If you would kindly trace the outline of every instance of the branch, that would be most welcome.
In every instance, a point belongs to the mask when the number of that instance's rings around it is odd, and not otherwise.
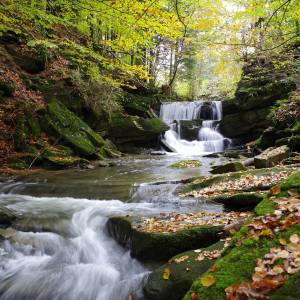
[[[267,21],[265,27],[265,29],[268,27],[271,20],[280,9],[291,2],[293,0],[287,0],[276,9],[275,10]]]

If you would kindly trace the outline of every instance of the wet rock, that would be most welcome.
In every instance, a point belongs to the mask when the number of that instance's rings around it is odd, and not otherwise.
[[[198,139],[199,130],[200,130],[202,124],[202,120],[181,120],[179,121],[180,129],[180,138],[183,139],[190,141],[193,141]]]
[[[4,207],[0,207],[0,227],[5,228],[11,226],[13,223],[17,218],[17,217],[14,212],[9,209],[8,209]]]
[[[253,166],[254,164],[254,158],[249,158],[245,160],[241,163],[246,167]]]
[[[286,145],[276,148],[269,148],[254,158],[254,162],[255,168],[269,168],[274,166],[283,160],[289,157],[290,150]]]
[[[110,235],[121,245],[130,249],[131,255],[138,258],[148,260],[160,260],[167,259],[181,252],[197,248],[209,246],[219,240],[219,233],[223,230],[223,226],[200,226],[172,233],[155,233],[143,232],[136,229],[134,225],[138,224],[140,220],[139,218],[129,217],[111,217],[107,223],[107,228]]]
[[[233,195],[229,195],[219,196],[212,199],[215,202],[224,204],[224,208],[237,211],[246,211],[251,210],[264,199],[264,194],[262,193],[245,192],[241,192]]]
[[[162,156],[166,155],[166,152],[164,151],[153,151],[149,154],[156,156]]]
[[[204,102],[202,107],[201,108],[200,113],[199,111],[198,119],[207,120],[213,120],[213,108],[210,102]]]
[[[205,259],[201,261],[196,260],[199,254],[199,250],[196,252],[192,250],[182,253],[171,258],[168,263],[161,266],[153,271],[148,278],[144,290],[145,297],[149,300],[163,300],[167,299],[172,300],[182,299],[184,295],[189,289],[193,282],[195,280],[212,266],[215,260]],[[207,248],[200,249],[204,251],[223,250],[224,242],[219,242]],[[170,278],[167,280],[163,279],[163,272],[167,267],[170,271]],[[183,262],[175,263],[183,257],[188,257]]]
[[[157,146],[157,141],[159,136],[170,128],[161,120],[159,118],[147,119],[135,116],[130,116],[126,117],[118,115],[113,118],[109,129],[108,134],[112,140],[121,150],[127,147],[127,150],[130,146],[135,147],[153,147]]]
[[[242,163],[238,162],[231,162],[223,165],[215,166],[212,169],[211,173],[214,174],[221,174],[225,173],[234,172],[242,171],[246,170],[245,166]]]

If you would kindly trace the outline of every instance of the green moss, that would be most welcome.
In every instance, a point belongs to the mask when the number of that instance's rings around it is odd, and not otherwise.
[[[255,208],[255,212],[258,216],[265,215],[271,213],[273,213],[275,210],[275,202],[274,202],[267,198],[264,198]]]
[[[199,293],[198,300],[206,300],[210,299],[219,300],[225,300],[226,298],[224,290],[229,286],[236,283],[251,281],[252,276],[256,263],[256,259],[262,257],[269,252],[270,248],[279,245],[279,239],[282,238],[287,239],[294,233],[299,233],[300,225],[298,224],[278,234],[271,240],[264,238],[262,238],[257,241],[243,243],[241,246],[232,248],[231,250],[226,252],[224,256],[215,263],[216,268],[216,272],[206,272],[205,275],[210,274],[216,279],[216,283],[209,287],[202,286],[200,280],[196,280],[189,291],[184,298],[184,300],[190,300],[193,292],[196,291]]]
[[[105,142],[102,137],[91,129],[87,124],[74,114],[70,111],[62,104],[56,101],[53,101],[48,104],[47,108],[47,112],[45,118],[47,124],[58,137],[61,138],[82,155],[87,157],[92,156],[98,156],[99,148],[105,145]],[[44,129],[49,130],[48,127]]]
[[[281,186],[281,190],[284,191],[291,189],[295,189],[299,191],[300,193],[300,172],[296,172],[290,176],[284,181],[282,182]]]
[[[169,166],[169,168],[179,169],[184,168],[196,168],[201,166],[201,162],[198,160],[186,160],[182,161],[179,162],[175,163],[174,163]]]

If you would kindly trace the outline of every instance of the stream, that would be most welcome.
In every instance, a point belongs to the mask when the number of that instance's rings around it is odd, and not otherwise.
[[[128,299],[128,295],[134,295],[134,299],[142,299],[141,289],[145,278],[151,268],[130,257],[129,252],[118,245],[106,232],[105,225],[108,217],[118,215],[154,215],[163,212],[185,212],[198,210],[213,211],[222,211],[222,206],[191,199],[179,200],[173,193],[178,184],[166,183],[157,185],[148,183],[160,181],[180,180],[209,173],[212,158],[199,158],[202,162],[202,168],[175,170],[167,166],[183,158],[176,155],[158,156],[142,156],[130,157],[115,161],[116,165],[112,167],[89,170],[44,171],[33,174],[17,182],[5,182],[0,184],[0,204],[16,212],[21,216],[17,230],[8,230],[9,238],[0,244],[0,299],[28,300],[37,299],[101,299],[119,300]]]
[[[200,101],[192,103],[162,104],[161,118],[171,125],[163,138],[165,143],[176,152],[160,156],[140,155],[114,160],[114,166],[107,168],[98,168],[91,170],[35,171],[18,181],[0,182],[0,205],[12,210],[20,217],[13,229],[1,230],[6,239],[0,243],[0,300],[112,300],[143,299],[142,288],[147,276],[155,264],[139,262],[131,257],[129,251],[119,246],[107,233],[106,224],[108,217],[122,215],[153,216],[161,213],[178,212],[208,211],[219,212],[223,210],[222,205],[195,199],[179,199],[174,192],[180,184],[180,180],[203,175],[209,175],[212,163],[220,163],[222,159],[204,157],[203,154],[225,150],[227,140],[218,131],[218,123],[222,116],[221,105],[216,101],[208,104]],[[184,159],[199,159],[202,164],[200,168],[186,169],[172,169],[169,165]],[[203,118],[200,126],[189,125],[188,132],[194,134],[190,141],[186,140],[180,122]],[[202,107],[207,112],[203,114]]]

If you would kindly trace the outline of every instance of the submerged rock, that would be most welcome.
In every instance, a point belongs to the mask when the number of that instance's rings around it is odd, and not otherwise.
[[[14,212],[9,209],[8,209],[4,207],[0,207],[0,227],[8,227],[12,225],[13,223],[17,218],[17,217],[14,213]]]
[[[129,248],[132,256],[142,259],[162,260],[167,259],[181,252],[192,249],[209,246],[219,240],[219,233],[223,231],[223,226],[196,226],[175,232],[166,233],[144,232],[137,229],[138,223],[140,222],[140,218],[130,217],[111,217],[107,223],[108,232],[120,245]]]
[[[289,157],[290,150],[286,145],[276,148],[269,148],[254,158],[254,162],[255,168],[267,168],[275,166],[277,164],[285,159]]]
[[[172,300],[178,300],[183,298],[184,294],[188,291],[194,280],[195,280],[212,266],[215,260],[206,258],[202,260],[196,260],[200,252],[205,251],[212,251],[216,250],[218,251],[222,250],[224,246],[224,242],[219,242],[209,247],[203,249],[188,251],[171,258],[168,263],[161,266],[153,271],[148,278],[143,292],[148,300],[163,300],[167,299]],[[164,279],[163,275],[166,269],[168,269],[170,273],[169,279]]]

